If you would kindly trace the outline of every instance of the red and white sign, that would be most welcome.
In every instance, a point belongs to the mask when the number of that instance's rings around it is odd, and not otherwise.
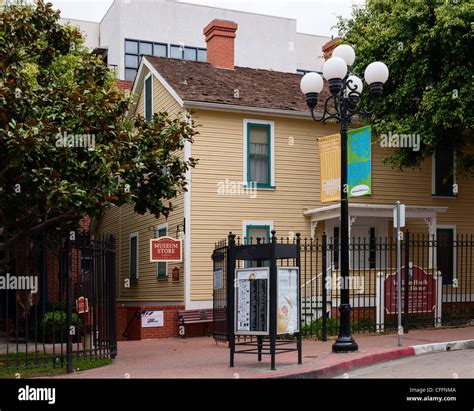
[[[165,236],[157,239],[150,239],[150,262],[182,262],[182,239],[174,239],[174,238]]]
[[[415,265],[409,270],[408,293],[408,313],[425,313],[432,312],[436,305],[436,293],[437,289],[435,279],[421,268]],[[396,272],[385,278],[385,307],[387,314],[398,314],[397,295],[397,274]],[[406,267],[401,267],[401,280],[402,286],[401,290],[402,306],[402,312],[404,312],[405,280],[405,273]]]
[[[89,311],[88,299],[82,296],[76,300],[76,304],[77,312],[79,314],[90,312]]]

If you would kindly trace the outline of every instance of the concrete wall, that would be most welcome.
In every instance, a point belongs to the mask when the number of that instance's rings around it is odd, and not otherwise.
[[[91,26],[90,22],[73,21],[88,35],[94,38],[87,43],[109,48],[108,59],[109,64],[117,66],[117,74],[120,80],[124,78],[124,38],[184,45],[194,47],[206,47],[202,29],[214,18],[236,21],[239,25],[235,45],[235,62],[236,66],[271,69],[277,71],[294,72],[298,69],[320,70],[318,55],[322,56],[321,45],[330,38],[296,33],[296,20],[292,19],[236,11],[164,0],[115,0],[100,24],[100,33],[96,34],[96,28]]]
[[[317,71],[322,73],[322,67],[325,62],[322,51],[322,46],[331,39],[330,37],[299,33],[296,33],[296,45],[295,49],[296,55],[296,63],[297,69]]]
[[[59,20],[63,24],[68,24],[74,26],[78,26],[85,37],[85,43],[86,47],[88,47],[92,49],[98,47],[100,43],[99,41],[100,25],[98,22],[92,22],[88,21],[71,19],[67,18],[63,18]]]

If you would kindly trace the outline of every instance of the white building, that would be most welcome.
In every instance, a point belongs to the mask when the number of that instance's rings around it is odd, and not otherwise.
[[[100,22],[93,22],[63,18],[62,22],[79,26],[86,37],[86,46],[107,53],[107,63],[117,67],[118,79],[133,80],[139,63],[139,56],[143,54],[206,61],[206,45],[203,34],[203,29],[212,19],[230,20],[236,22],[239,27],[235,45],[235,66],[269,69],[286,72],[320,71],[324,62],[321,47],[330,37],[296,33],[296,19],[271,16],[179,2],[172,0],[115,0]]]

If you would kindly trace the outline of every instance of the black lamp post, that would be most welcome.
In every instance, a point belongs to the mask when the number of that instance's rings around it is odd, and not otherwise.
[[[347,130],[353,116],[368,116],[374,111],[375,105],[383,92],[383,85],[388,78],[388,69],[383,62],[374,62],[368,65],[365,71],[365,77],[373,102],[371,106],[364,108],[360,97],[363,87],[362,81],[356,76],[349,74],[349,68],[355,60],[355,53],[352,47],[348,45],[340,45],[334,50],[331,58],[326,61],[323,67],[323,76],[328,82],[331,95],[325,100],[323,113],[316,117],[314,112],[318,99],[318,94],[323,90],[323,78],[317,73],[308,73],[301,79],[301,90],[305,94],[307,104],[310,109],[313,120],[325,122],[330,119],[334,119],[340,123],[341,147],[341,204],[340,208],[341,238],[340,242],[341,246],[341,278],[340,328],[338,337],[332,348],[333,352],[346,352],[357,351],[358,347],[351,334],[350,327],[349,263],[349,218],[347,172]],[[330,103],[333,107],[329,108]]]

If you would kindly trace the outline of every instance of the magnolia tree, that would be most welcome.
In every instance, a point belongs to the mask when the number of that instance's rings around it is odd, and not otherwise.
[[[185,116],[171,116],[164,112],[154,114],[152,121],[146,121],[140,116],[126,116],[130,101],[116,86],[114,74],[102,61],[83,46],[83,39],[77,28],[61,25],[59,21],[59,13],[53,10],[51,4],[38,3],[33,6],[5,6],[0,12],[0,114],[0,256],[19,239],[31,239],[46,231],[77,228],[83,216],[98,217],[110,206],[130,204],[139,215],[149,212],[155,216],[167,216],[172,208],[170,201],[186,189],[185,172],[196,163],[194,159],[184,160],[181,154],[186,142],[191,142],[196,132],[193,122]]]
[[[474,138],[472,130],[474,115],[474,98],[473,65],[474,33],[472,29],[472,3],[464,0],[436,0],[424,1],[402,0],[393,1],[383,0],[368,0],[364,5],[354,8],[351,19],[340,19],[338,26],[343,41],[352,44],[358,55],[353,70],[363,76],[363,70],[371,61],[378,60],[386,63],[390,71],[389,81],[384,85],[384,97],[380,102],[373,125],[377,134],[409,136],[410,146],[397,148],[393,156],[388,157],[388,161],[400,168],[418,166],[427,156],[452,146],[456,151],[457,171],[472,175],[474,171]]]

